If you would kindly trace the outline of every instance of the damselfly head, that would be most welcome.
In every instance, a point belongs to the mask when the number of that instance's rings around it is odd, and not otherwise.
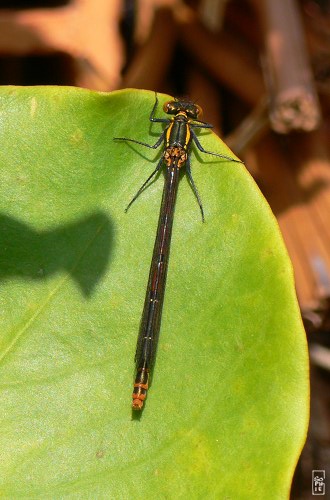
[[[188,117],[194,120],[196,120],[200,118],[202,114],[202,108],[199,106],[189,101],[177,100],[173,100],[165,103],[163,109],[166,113],[172,115],[176,115],[180,113],[184,113]]]

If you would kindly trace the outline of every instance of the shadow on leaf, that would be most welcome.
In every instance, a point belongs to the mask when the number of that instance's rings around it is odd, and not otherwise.
[[[113,242],[113,228],[109,217],[100,211],[76,221],[52,229],[39,231],[16,219],[0,213],[0,280],[2,281],[14,278],[22,279],[42,280],[62,271],[69,273],[79,286],[84,296],[89,297],[98,282],[105,273],[110,257],[110,252]]]

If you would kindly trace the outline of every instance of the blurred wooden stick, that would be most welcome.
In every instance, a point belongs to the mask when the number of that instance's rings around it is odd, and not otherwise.
[[[203,111],[203,116],[202,118],[213,125],[213,130],[217,135],[221,135],[221,106],[219,92],[215,82],[211,80],[203,73],[199,67],[190,67],[187,72],[188,80],[188,94],[191,99],[199,104]]]
[[[308,59],[300,16],[295,0],[283,0],[279,1],[269,0],[250,0],[254,6],[263,29],[265,50],[264,67],[265,80],[269,90],[270,100],[270,119],[272,128],[276,131],[282,133],[287,133],[291,130],[296,129],[308,131],[315,129],[318,125],[320,120],[320,109]]]
[[[216,36],[210,33],[199,23],[195,21],[180,24],[180,36],[186,50],[191,53],[198,62],[211,74],[220,82],[227,87],[246,103],[253,106],[257,103],[265,91],[261,76],[253,60],[247,55],[246,46],[240,44],[235,37],[226,33],[221,33]]]
[[[267,100],[264,97],[249,115],[245,117],[238,127],[229,134],[225,139],[226,144],[239,156],[241,154],[249,147],[259,140],[264,133],[269,129],[269,124]]]
[[[160,90],[166,75],[171,59],[177,39],[177,29],[170,10],[164,9],[159,9],[155,15],[154,21],[150,35],[146,41],[138,50],[135,56],[131,62],[127,71],[123,78],[122,87],[156,90]]]

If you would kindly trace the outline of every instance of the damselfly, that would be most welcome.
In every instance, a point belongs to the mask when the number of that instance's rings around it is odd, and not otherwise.
[[[189,101],[176,99],[166,102],[163,107],[164,112],[173,118],[155,118],[158,101],[156,93],[155,102],[149,117],[150,122],[163,123],[167,125],[155,144],[151,145],[131,138],[115,138],[116,140],[129,141],[155,150],[164,142],[164,148],[163,153],[155,169],[142,185],[126,208],[126,212],[151,180],[164,165],[165,169],[165,180],[157,230],[140,328],[135,355],[136,369],[136,375],[134,383],[132,406],[134,410],[141,410],[144,404],[154,364],[160,328],[170,248],[173,219],[180,171],[184,166],[191,186],[199,205],[203,222],[205,218],[202,203],[191,173],[190,156],[191,146],[193,141],[200,152],[235,162],[241,162],[232,157],[208,151],[204,149],[196,135],[195,129],[212,129],[212,124],[201,121],[202,109],[197,105]]]

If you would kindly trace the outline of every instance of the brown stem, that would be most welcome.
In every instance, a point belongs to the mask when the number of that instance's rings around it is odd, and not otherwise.
[[[181,24],[180,29],[181,39],[187,51],[191,53],[197,61],[219,81],[233,92],[246,103],[253,106],[257,103],[260,97],[265,92],[261,76],[253,60],[247,54],[246,46],[244,46],[237,41],[234,36],[226,33],[222,33],[218,35],[214,35],[205,30],[197,21]]]
[[[225,138],[226,143],[238,156],[243,153],[245,149],[256,143],[269,128],[268,108],[266,98],[263,98],[247,117],[245,117],[238,127]]]
[[[171,12],[166,9],[161,9],[156,12],[152,29],[149,38],[137,52],[127,71],[123,79],[123,87],[141,88],[155,90],[159,90],[163,82],[171,60],[177,38],[176,27]]]
[[[188,70],[187,74],[188,86],[188,94],[192,100],[200,105],[203,111],[203,116],[201,119],[213,124],[213,130],[217,135],[221,135],[221,106],[218,88],[213,80],[210,79],[201,71],[200,67],[192,66]]]
[[[307,131],[315,129],[318,125],[320,120],[320,109],[308,59],[300,16],[295,0],[283,0],[279,1],[269,0],[250,0],[254,6],[263,29],[265,51],[264,64],[264,76],[270,95],[270,117],[272,128],[278,132],[286,133],[293,129],[299,129]]]

